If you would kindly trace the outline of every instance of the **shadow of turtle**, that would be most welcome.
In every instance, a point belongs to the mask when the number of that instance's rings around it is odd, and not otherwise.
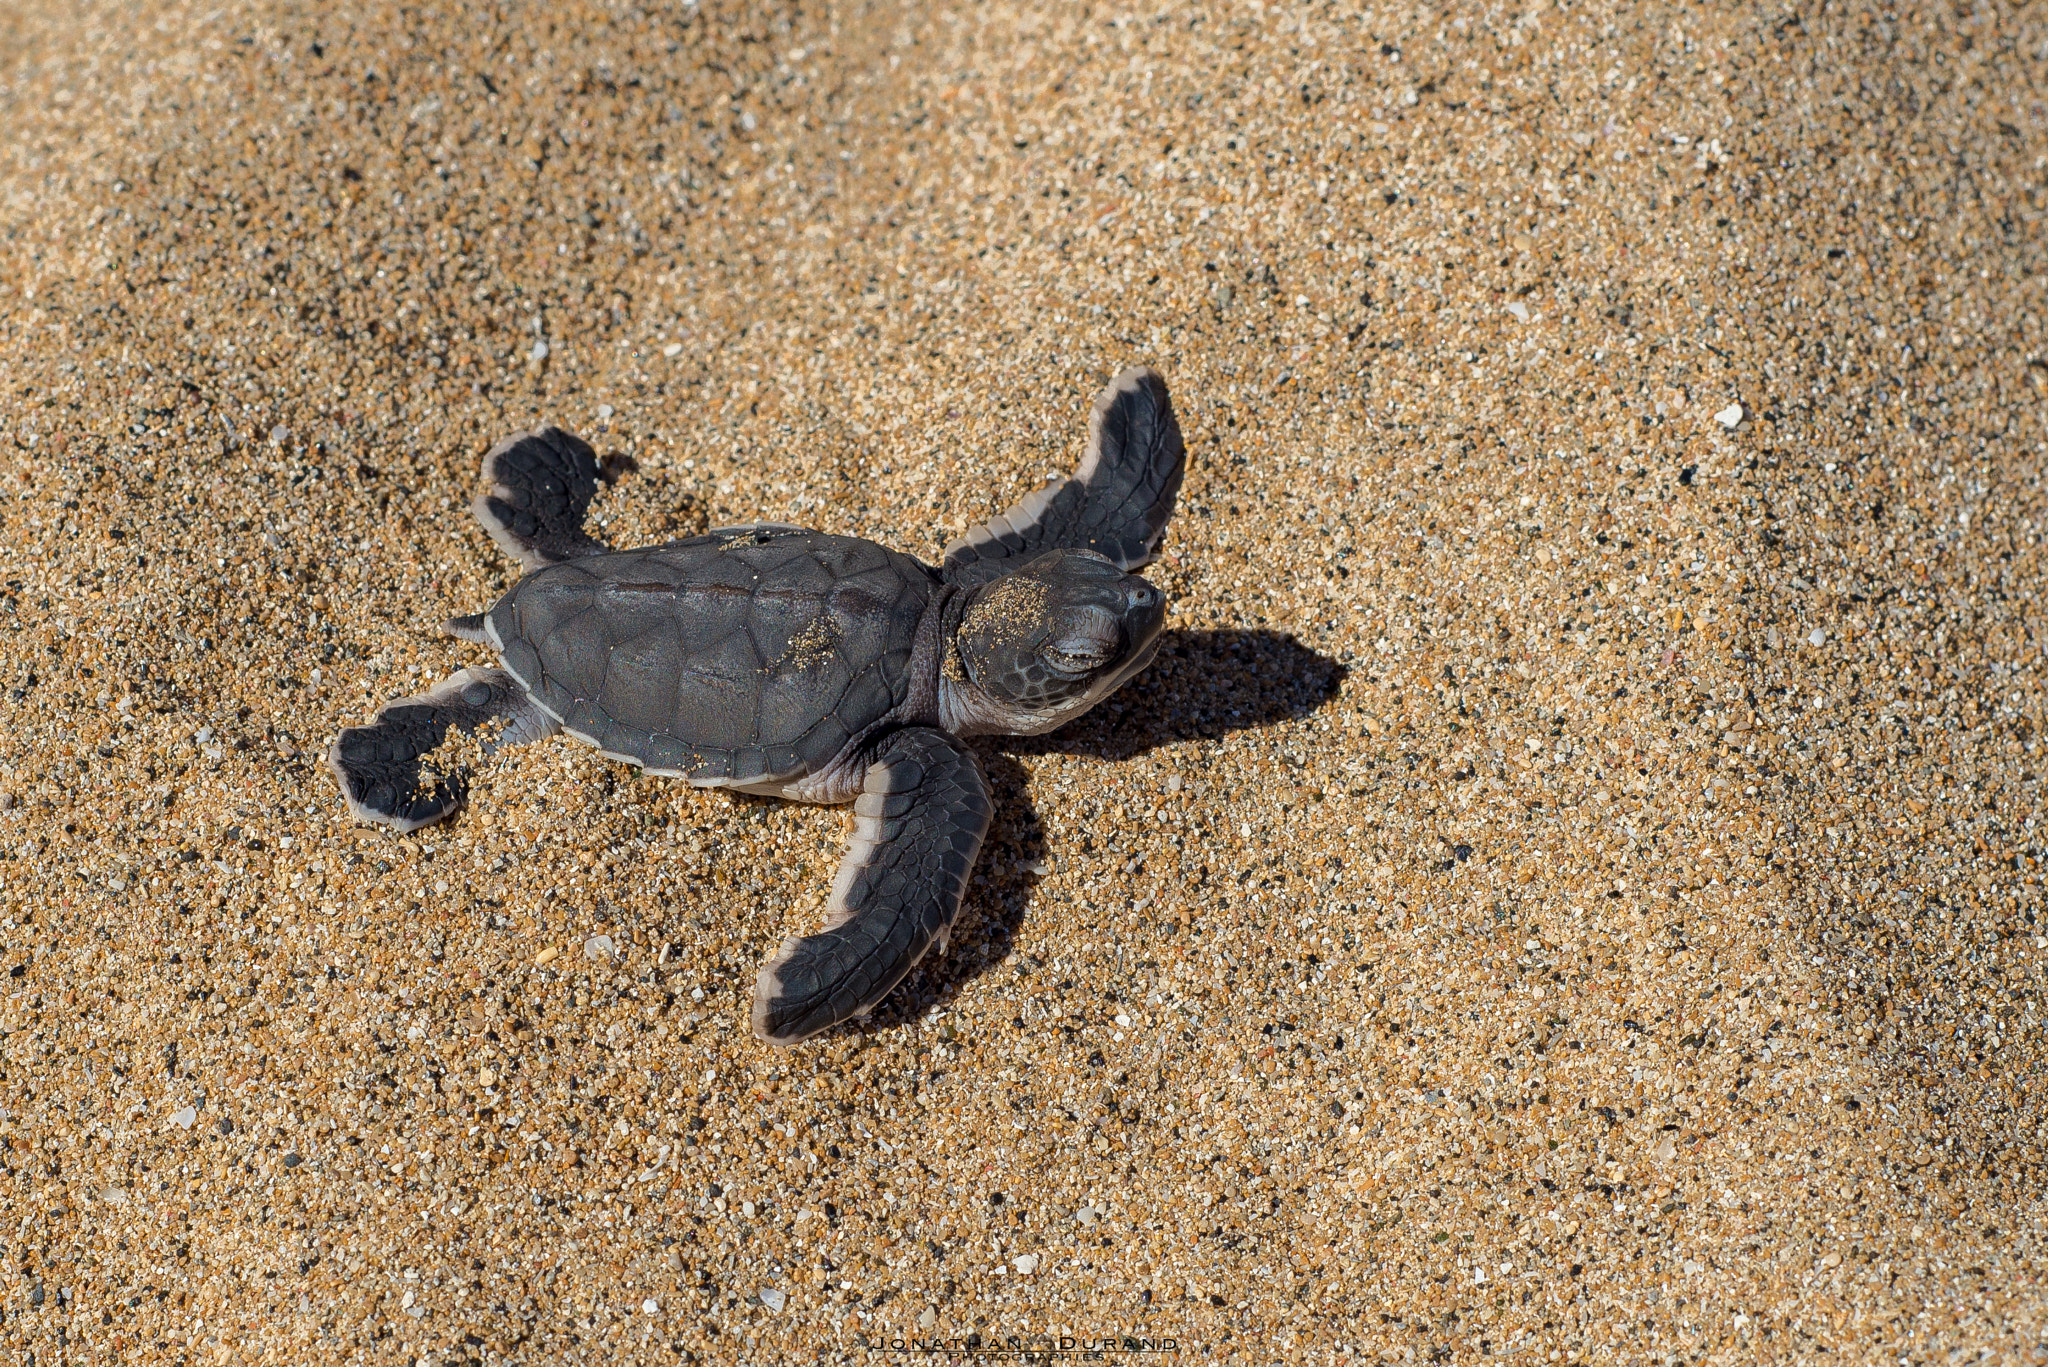
[[[1208,738],[1307,716],[1334,698],[1347,672],[1345,666],[1307,647],[1291,634],[1267,630],[1168,631],[1152,666],[1117,696],[1065,728],[1042,737],[992,739],[981,752],[994,797],[995,815],[947,952],[927,956],[869,1016],[864,1029],[881,1032],[914,1023],[933,1008],[950,1002],[970,983],[1008,961],[1039,880],[1027,866],[1045,842],[1025,770],[1011,755],[1076,754],[1121,761],[1177,741]]]
[[[1006,752],[1021,755],[1078,754],[1119,762],[1178,741],[1219,738],[1228,733],[1306,717],[1334,698],[1348,672],[1347,666],[1308,647],[1290,633],[1264,629],[1168,630],[1150,667],[1112,697],[1067,726],[1040,737],[1006,738],[998,742]]]

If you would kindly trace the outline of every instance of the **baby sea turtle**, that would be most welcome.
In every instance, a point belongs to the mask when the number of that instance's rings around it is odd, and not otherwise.
[[[493,648],[503,668],[465,668],[423,694],[389,702],[369,725],[342,731],[328,757],[353,815],[408,832],[450,816],[464,801],[460,768],[424,763],[452,729],[478,735],[485,752],[566,731],[612,758],[694,784],[820,803],[854,802],[855,826],[820,933],[787,940],[756,979],[752,1023],[762,1039],[788,1045],[871,1009],[950,931],[991,818],[991,789],[965,736],[1042,734],[1082,714],[1151,661],[1165,620],[1165,593],[1131,572],[1151,561],[1183,480],[1185,449],[1165,384],[1152,369],[1123,372],[1100,395],[1081,464],[945,548],[939,567],[870,541],[770,523],[733,527],[641,550],[612,551],[582,526],[599,484],[619,477],[585,442],[557,427],[511,437],[488,452],[474,516],[526,573],[489,611],[447,623],[450,634]]]

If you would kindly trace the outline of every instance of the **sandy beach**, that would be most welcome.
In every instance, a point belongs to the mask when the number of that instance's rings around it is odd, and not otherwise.
[[[2045,1362],[2041,651],[2047,29],[2026,7],[1168,6],[19,3],[0,13],[0,1346],[18,1363],[944,1362],[919,1345],[1132,1341],[1173,1362],[1462,1363]],[[1101,384],[1138,362],[1166,375],[1187,434],[1190,472],[1151,579],[1173,595],[1160,657],[1107,704],[1046,738],[977,741],[999,808],[958,928],[864,1024],[777,1051],[747,1029],[754,972],[787,936],[817,929],[849,826],[846,814],[650,779],[563,739],[484,763],[456,820],[403,838],[350,820],[321,757],[339,729],[487,654],[436,629],[489,606],[517,575],[468,514],[482,453],[510,431],[556,422],[638,463],[595,507],[606,540],[635,546],[759,517],[874,538],[923,557],[1075,461]]]

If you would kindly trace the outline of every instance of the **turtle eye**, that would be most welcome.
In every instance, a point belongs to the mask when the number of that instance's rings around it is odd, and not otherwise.
[[[1056,670],[1067,675],[1080,675],[1099,670],[1108,660],[1109,650],[1103,643],[1089,639],[1071,639],[1050,643],[1043,652],[1047,662]]]

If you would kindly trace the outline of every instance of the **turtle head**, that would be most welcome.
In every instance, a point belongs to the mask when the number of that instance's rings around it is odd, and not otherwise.
[[[942,687],[947,726],[958,733],[1040,734],[1078,716],[1142,669],[1153,657],[1165,618],[1165,592],[1095,552],[1063,548],[1032,559],[1013,572],[973,590],[957,623]]]

